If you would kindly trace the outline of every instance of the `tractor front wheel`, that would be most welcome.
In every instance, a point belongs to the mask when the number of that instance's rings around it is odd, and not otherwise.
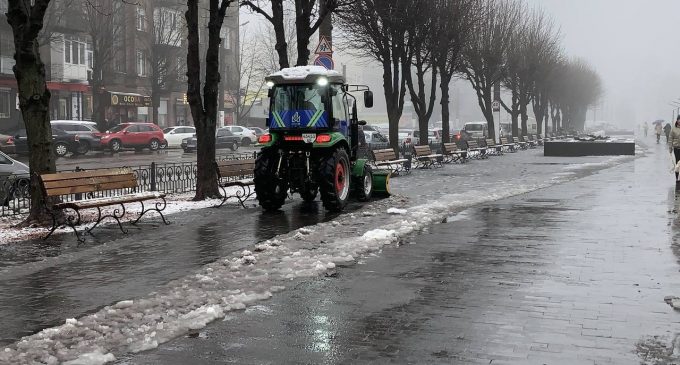
[[[356,183],[356,189],[357,199],[360,201],[365,202],[370,200],[372,196],[374,183],[373,180],[373,174],[371,166],[365,165],[363,171],[361,181]]]
[[[347,203],[349,198],[351,173],[350,169],[349,158],[345,150],[339,147],[329,156],[322,161],[320,168],[320,184],[321,198],[325,209],[334,212],[339,212],[343,210]]]
[[[274,211],[278,210],[284,205],[287,194],[288,187],[286,182],[279,179],[276,175],[276,171],[278,164],[278,159],[280,158],[277,154],[269,153],[262,153],[257,159],[255,165],[254,174],[255,192],[259,203],[262,208],[267,211]]]

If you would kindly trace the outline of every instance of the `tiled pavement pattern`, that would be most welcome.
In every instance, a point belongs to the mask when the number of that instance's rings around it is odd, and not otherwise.
[[[290,288],[261,305],[231,316],[196,333],[161,346],[155,350],[119,361],[134,364],[323,364],[393,363],[478,364],[662,364],[680,363],[672,354],[672,342],[680,326],[680,314],[664,303],[664,295],[680,295],[680,275],[674,235],[679,231],[675,221],[678,208],[665,154],[659,147],[648,156],[579,180],[525,195],[469,209],[426,232],[350,267],[339,268],[335,275],[313,281],[291,283]]]

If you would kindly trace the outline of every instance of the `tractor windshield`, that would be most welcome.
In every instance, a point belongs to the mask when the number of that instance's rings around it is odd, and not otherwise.
[[[270,113],[270,128],[276,129],[305,128],[325,128],[329,127],[328,114],[326,108],[328,97],[328,87],[316,85],[281,85],[275,87],[273,91]]]

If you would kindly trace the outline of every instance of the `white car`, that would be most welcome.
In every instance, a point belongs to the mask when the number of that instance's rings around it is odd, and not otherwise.
[[[258,138],[255,132],[246,127],[240,126],[225,126],[225,128],[229,130],[236,136],[241,137],[241,146],[248,146],[252,144],[257,142]]]
[[[189,126],[175,126],[173,127],[168,127],[163,130],[165,138],[168,144],[168,148],[180,148],[181,146],[182,140],[192,137],[196,132],[195,127]]]

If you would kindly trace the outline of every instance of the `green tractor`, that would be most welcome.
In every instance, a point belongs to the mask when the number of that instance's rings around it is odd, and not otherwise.
[[[340,73],[317,66],[305,66],[284,69],[266,77],[270,100],[270,109],[267,121],[269,133],[259,137],[258,144],[262,149],[257,159],[254,174],[255,191],[260,205],[267,211],[278,210],[284,204],[289,192],[299,194],[305,202],[314,201],[319,194],[326,210],[338,212],[343,210],[352,193],[361,201],[368,201],[374,192],[389,195],[389,173],[378,171],[374,172],[365,159],[358,158],[360,137],[364,136],[360,127],[365,121],[359,121],[357,116],[356,99],[349,93],[363,91],[365,107],[372,107],[373,95],[367,86],[348,86]]]

